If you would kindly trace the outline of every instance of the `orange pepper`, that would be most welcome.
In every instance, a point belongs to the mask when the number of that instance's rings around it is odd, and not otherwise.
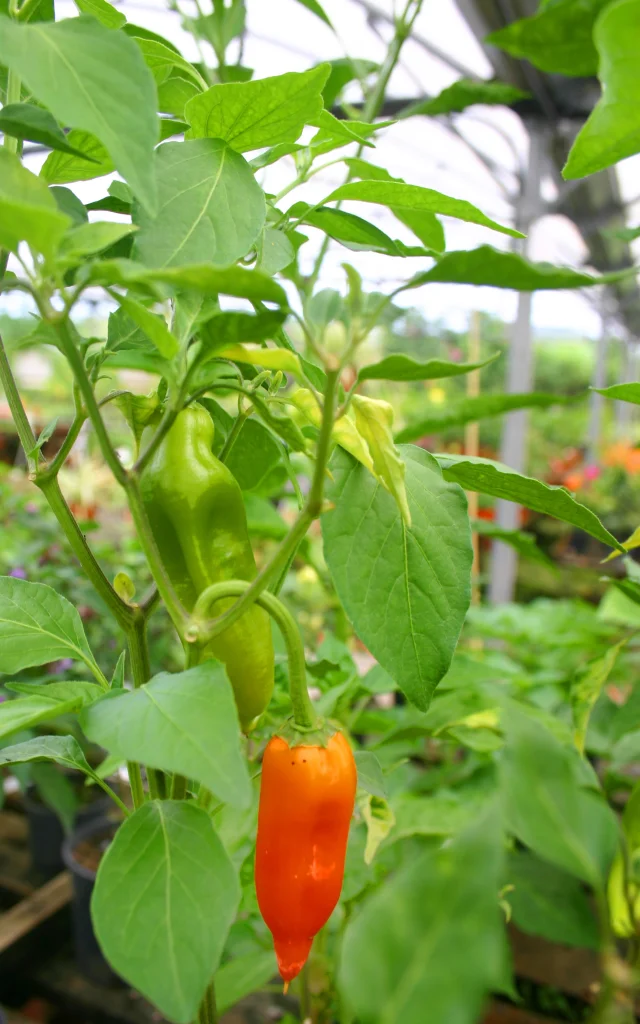
[[[280,736],[272,738],[266,748],[263,760],[255,866],[255,882],[260,911],[273,936],[280,973],[286,984],[296,977],[307,960],[314,936],[328,920],[340,897],[350,822],[354,807],[357,779],[355,762],[349,743],[339,731],[325,745],[291,745]]]

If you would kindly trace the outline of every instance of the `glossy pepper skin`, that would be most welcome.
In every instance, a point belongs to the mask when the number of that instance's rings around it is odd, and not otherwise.
[[[324,747],[316,745],[290,745],[278,735],[267,744],[263,760],[255,866],[255,882],[260,911],[273,936],[280,973],[286,983],[300,972],[309,954],[313,938],[329,918],[340,896],[350,822],[354,806],[357,776],[353,754],[345,737],[337,731]]]
[[[240,487],[228,468],[213,454],[214,425],[206,410],[194,403],[178,414],[175,422],[142,475],[141,486],[143,499],[153,534],[169,576],[185,608],[190,611],[200,593],[211,584],[232,579],[251,580],[257,572],[248,532],[245,510]],[[203,649],[200,660],[215,657],[224,663],[233,688],[242,728],[246,729],[254,718],[264,711],[272,694],[274,677],[274,657],[269,617],[265,611],[253,604],[238,621]],[[215,614],[221,614],[234,600],[230,599],[215,605]]]

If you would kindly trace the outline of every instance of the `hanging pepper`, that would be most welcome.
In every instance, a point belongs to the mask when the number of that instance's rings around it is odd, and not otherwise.
[[[141,486],[143,499],[153,534],[171,581],[186,610],[191,611],[200,593],[211,584],[232,579],[251,580],[257,573],[247,527],[246,515],[240,487],[228,468],[213,453],[214,425],[206,410],[196,403],[181,411],[142,475]],[[200,650],[199,661],[215,657],[224,663],[233,688],[241,724],[244,729],[265,710],[273,691],[274,659],[270,622],[267,612],[252,604],[239,620]],[[220,614],[233,603],[233,598],[219,603],[215,614]]]
[[[308,957],[314,936],[328,920],[340,897],[350,822],[354,806],[357,778],[355,761],[347,740],[339,731],[323,745],[291,744],[279,735],[272,738],[265,751],[263,762],[255,866],[255,882],[260,911],[272,934],[281,976],[287,984],[300,972]]]

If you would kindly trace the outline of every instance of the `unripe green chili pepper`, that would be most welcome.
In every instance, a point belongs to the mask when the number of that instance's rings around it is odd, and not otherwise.
[[[211,584],[232,579],[251,580],[257,573],[247,527],[246,515],[240,487],[230,471],[213,453],[214,425],[208,413],[199,405],[193,404],[181,411],[142,475],[141,484],[143,499],[153,534],[168,574],[179,597],[187,610],[191,612],[199,594]],[[240,619],[202,649],[199,660],[215,657],[224,663],[233,688],[241,724],[244,729],[265,710],[273,690],[274,658],[269,617],[263,609],[252,604]],[[234,602],[230,599],[219,603],[215,613],[220,614]]]

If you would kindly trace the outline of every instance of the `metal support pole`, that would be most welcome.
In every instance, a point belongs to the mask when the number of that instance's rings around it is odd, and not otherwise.
[[[615,412],[616,420],[616,435],[618,439],[625,440],[629,440],[632,420],[633,407],[629,402],[619,401],[615,403],[616,408]],[[635,375],[635,346],[630,338],[624,345],[624,353],[623,364],[620,383],[633,382]]]
[[[512,333],[507,374],[507,393],[520,393],[532,390],[533,358],[531,339],[531,320],[532,294],[523,292],[518,295],[517,313]],[[517,228],[527,234],[541,211],[540,183],[545,162],[545,129],[537,123],[529,123],[529,159],[523,189],[519,198],[516,219]],[[492,555],[489,600],[493,603],[503,603],[513,600],[517,571],[517,554],[514,549],[500,542],[494,542]],[[518,472],[524,472],[526,464],[526,437],[528,417],[526,410],[518,410],[505,417],[502,438],[500,460]],[[518,529],[520,507],[508,501],[500,500],[496,502],[496,523],[504,529]],[[520,243],[520,251],[526,256],[527,239]]]

